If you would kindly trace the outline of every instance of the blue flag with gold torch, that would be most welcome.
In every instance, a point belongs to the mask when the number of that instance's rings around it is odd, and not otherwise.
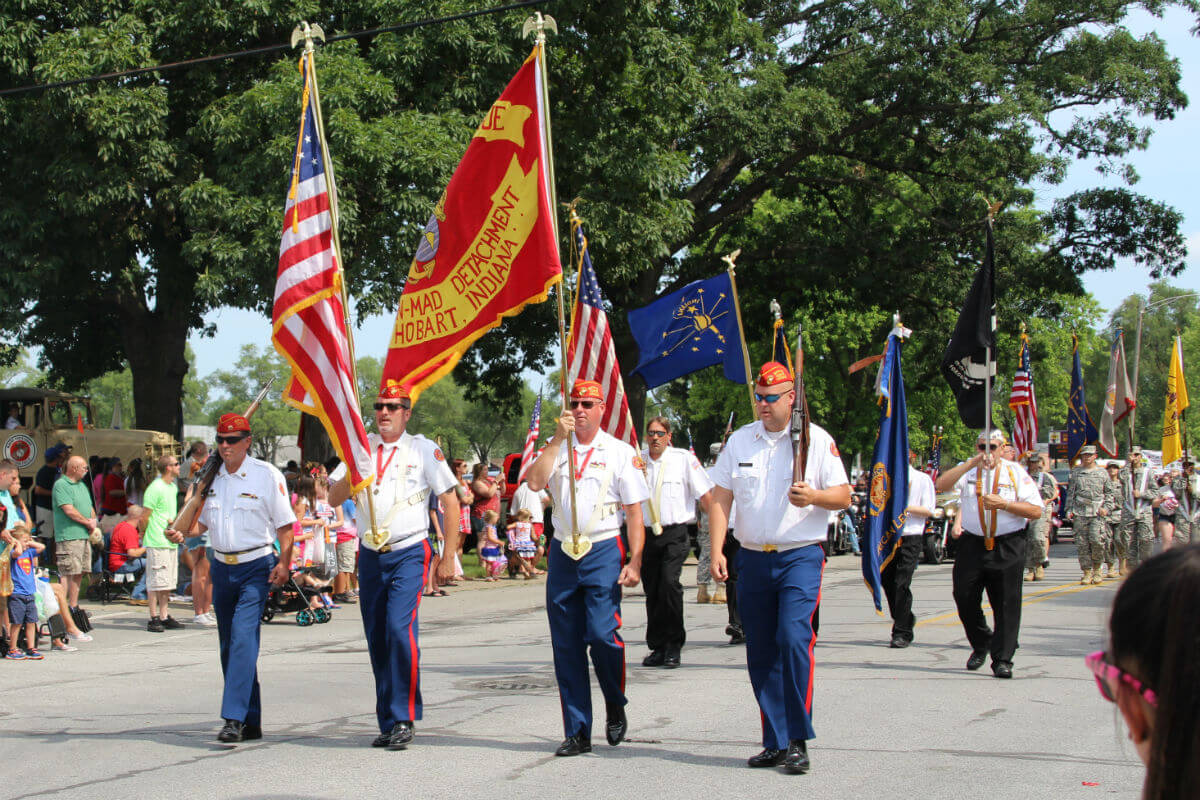
[[[877,387],[881,410],[879,430],[871,463],[869,487],[867,540],[862,547],[862,567],[864,579],[872,594],[876,611],[882,613],[882,570],[889,564],[898,548],[905,520],[908,497],[908,455],[909,449],[907,411],[901,364],[902,339],[908,332],[897,325],[888,338]]]
[[[1073,335],[1073,363],[1071,384],[1068,407],[1068,440],[1067,455],[1069,461],[1074,461],[1082,447],[1099,441],[1099,434],[1093,422],[1087,407],[1084,394],[1084,387],[1077,335]]]
[[[648,305],[628,312],[628,323],[640,350],[640,361],[633,372],[641,375],[650,389],[676,378],[715,364],[722,364],[725,378],[744,385],[747,380],[730,276],[725,272],[708,279],[692,282],[683,288]]]

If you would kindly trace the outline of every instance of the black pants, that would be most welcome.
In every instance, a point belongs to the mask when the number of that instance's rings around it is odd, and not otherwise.
[[[972,648],[977,651],[989,650],[993,662],[1011,662],[1018,645],[1027,539],[1024,530],[995,537],[994,550],[986,551],[983,537],[964,532],[959,540],[953,571],[953,594],[960,619]],[[988,627],[981,605],[984,590],[993,611],[995,633]]]
[[[881,573],[881,582],[893,619],[892,637],[900,637],[909,642],[914,639],[915,616],[912,612],[913,597],[911,589],[911,582],[922,551],[922,535],[901,537],[901,542],[892,559]]]
[[[726,559],[727,567],[727,577],[725,584],[727,603],[728,625],[741,629],[742,625],[737,598],[737,584],[738,576],[736,564],[738,554],[741,548],[740,544],[729,530],[723,544],[722,552]]]
[[[646,596],[647,616],[646,640],[651,651],[663,650],[670,654],[678,655],[686,639],[684,623],[683,588],[681,582],[682,567],[688,553],[689,545],[687,524],[665,525],[660,535],[655,535],[647,526],[641,573]]]

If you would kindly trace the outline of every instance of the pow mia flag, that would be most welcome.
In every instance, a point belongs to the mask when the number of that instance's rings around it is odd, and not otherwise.
[[[996,323],[994,292],[994,249],[991,219],[985,227],[986,245],[984,262],[978,271],[961,310],[954,333],[942,357],[942,372],[955,396],[960,418],[970,428],[985,429],[985,413],[988,400],[984,381],[989,374],[994,378],[997,372],[994,358]]]

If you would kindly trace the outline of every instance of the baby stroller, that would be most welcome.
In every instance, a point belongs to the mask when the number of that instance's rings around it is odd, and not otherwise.
[[[307,585],[308,581],[301,580],[301,576],[311,576],[321,581],[329,581],[336,573],[336,550],[326,536],[305,543],[315,545],[299,556],[298,561],[305,566],[290,570],[288,581],[281,586],[272,589],[261,617],[262,623],[270,622],[276,615],[295,612],[297,625],[303,627],[330,622],[333,611],[324,607],[312,608],[312,598],[321,594],[321,588]]]

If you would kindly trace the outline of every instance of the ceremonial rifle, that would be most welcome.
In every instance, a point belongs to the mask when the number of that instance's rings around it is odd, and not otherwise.
[[[214,450],[200,469],[194,482],[192,494],[170,527],[186,534],[199,516],[205,494],[210,489],[222,463],[219,453]],[[248,420],[252,417],[276,379],[271,377],[242,415]]]
[[[723,434],[718,454],[723,451],[730,436],[733,430],[733,427],[735,412],[731,411],[729,417],[728,421]]]
[[[810,416],[806,396],[803,372],[804,366],[802,324],[798,328],[795,357],[794,396],[791,418],[791,437],[793,448],[793,483],[803,481],[806,471],[809,442],[809,428]]]

